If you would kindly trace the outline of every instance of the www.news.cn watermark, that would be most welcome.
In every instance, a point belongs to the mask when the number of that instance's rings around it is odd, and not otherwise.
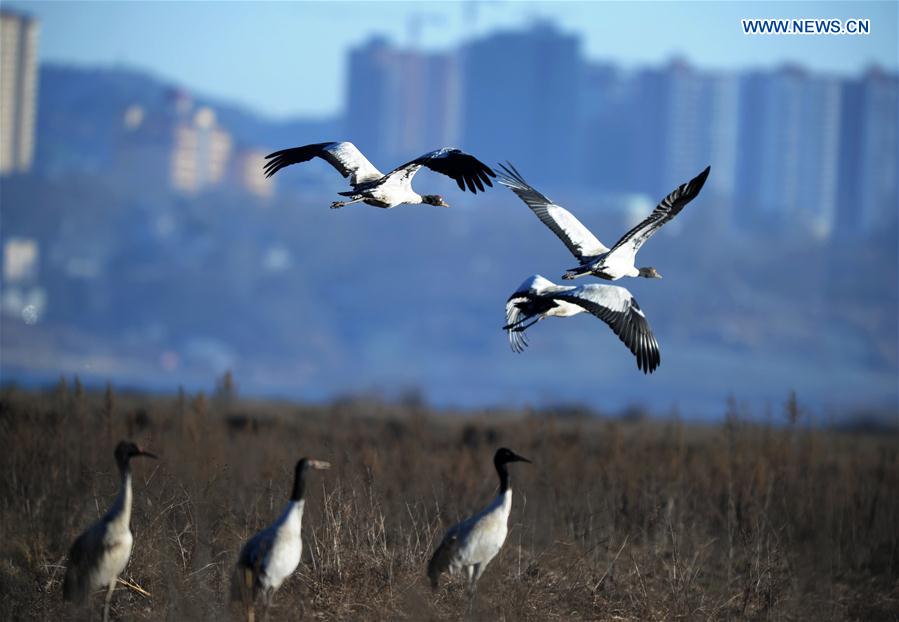
[[[741,19],[742,30],[745,35],[869,35],[871,26],[870,19],[850,19],[844,20],[833,18],[828,19],[814,18],[790,19]]]

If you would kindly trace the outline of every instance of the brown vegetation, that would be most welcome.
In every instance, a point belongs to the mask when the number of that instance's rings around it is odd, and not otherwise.
[[[514,499],[508,542],[481,579],[475,617],[500,620],[838,619],[896,620],[899,610],[899,448],[895,434],[879,437],[805,428],[795,400],[777,426],[752,424],[731,411],[720,426],[689,425],[679,422],[625,421],[517,412],[433,414],[415,400],[393,405],[372,401],[341,401],[325,407],[239,401],[229,381],[210,398],[181,394],[172,398],[85,391],[79,384],[40,394],[7,389],[0,396],[0,526],[0,619],[69,620],[74,614],[59,594],[67,549],[76,535],[105,510],[119,486],[111,452],[118,438],[129,438],[162,455],[159,464],[135,464],[134,552],[123,578],[149,595],[121,585],[113,598],[113,620],[207,620],[239,615],[225,600],[231,569],[242,541],[280,513],[289,492],[294,461],[306,454],[331,461],[335,467],[309,483],[302,565],[276,595],[273,619],[459,619],[464,611],[464,589],[459,579],[435,594],[429,591],[423,568],[445,527],[488,503],[497,484],[490,460],[495,447],[505,444],[535,461],[513,472]]]

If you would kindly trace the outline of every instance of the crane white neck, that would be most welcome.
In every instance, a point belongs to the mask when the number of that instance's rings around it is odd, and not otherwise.
[[[129,529],[133,498],[132,487],[132,476],[130,467],[127,463],[120,467],[121,479],[121,485],[119,494],[113,504],[104,517],[105,521],[120,528]]]
[[[299,532],[302,525],[302,520],[305,501],[303,500],[296,501],[290,500],[281,516],[275,522],[275,527],[286,526],[289,531]]]

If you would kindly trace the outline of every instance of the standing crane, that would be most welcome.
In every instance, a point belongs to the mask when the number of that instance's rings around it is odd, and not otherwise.
[[[64,600],[83,603],[93,591],[103,587],[107,589],[103,612],[103,621],[108,622],[110,601],[118,578],[128,564],[133,546],[133,537],[129,527],[132,507],[132,480],[130,460],[139,456],[157,458],[154,454],[145,451],[131,441],[120,441],[115,449],[114,456],[121,475],[121,487],[117,498],[104,516],[80,535],[71,546],[63,588]]]
[[[500,490],[494,501],[482,511],[450,528],[429,561],[427,572],[433,589],[438,589],[440,574],[447,570],[452,575],[464,568],[467,575],[469,603],[468,610],[469,618],[472,616],[476,584],[488,564],[497,554],[505,541],[508,530],[508,520],[511,508],[512,494],[507,464],[513,462],[532,462],[505,447],[498,449],[494,457],[494,465],[500,479]]]
[[[251,622],[255,620],[255,602],[261,593],[264,603],[264,617],[266,617],[274,595],[285,579],[295,571],[301,558],[302,549],[301,528],[304,507],[305,475],[310,469],[321,470],[329,469],[331,465],[324,461],[302,458],[296,464],[292,492],[287,506],[282,514],[273,524],[254,535],[241,549],[232,582],[232,600],[241,600],[247,610],[247,620]]]

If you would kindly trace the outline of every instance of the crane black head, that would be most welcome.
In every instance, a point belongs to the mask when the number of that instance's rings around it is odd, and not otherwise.
[[[304,477],[306,472],[311,469],[318,470],[323,470],[330,469],[331,466],[329,462],[319,460],[311,459],[304,457],[297,462],[295,468],[295,473],[293,489],[291,496],[291,501],[298,501],[303,499],[304,493]]]
[[[522,462],[531,463],[531,461],[517,454],[508,448],[503,447],[498,449],[494,457],[494,463],[498,465],[501,464],[506,464],[512,462]]]
[[[143,450],[135,443],[129,441],[121,440],[116,447],[114,455],[117,463],[121,469],[127,468],[131,458],[141,456],[158,459],[156,455]]]
[[[648,278],[661,279],[662,277],[660,273],[653,267],[642,267],[638,269],[640,277]]]
[[[531,461],[517,454],[508,448],[503,447],[498,449],[494,457],[494,464],[500,479],[500,489],[502,493],[506,492],[509,488],[509,476],[506,464],[513,462],[524,462],[531,463]]]
[[[449,207],[449,206],[440,195],[422,195],[422,203],[436,206],[445,207]]]

